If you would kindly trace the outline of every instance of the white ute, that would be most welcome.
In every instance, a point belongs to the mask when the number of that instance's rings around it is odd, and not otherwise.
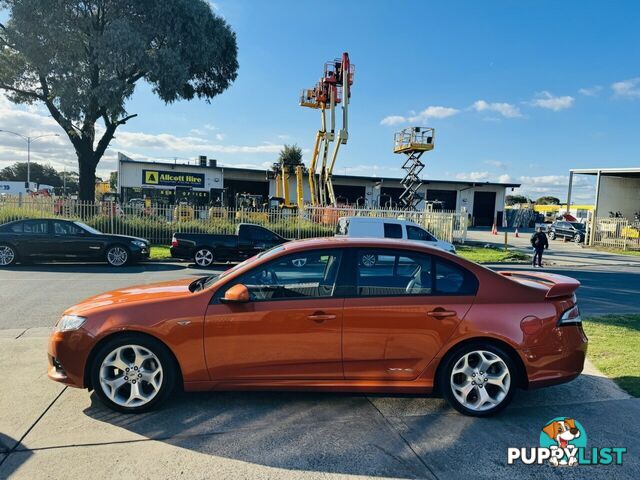
[[[388,238],[401,239],[421,242],[456,255],[456,250],[454,245],[445,241],[439,240],[432,234],[412,221],[384,218],[362,217],[340,217],[336,229],[335,237],[374,238]]]

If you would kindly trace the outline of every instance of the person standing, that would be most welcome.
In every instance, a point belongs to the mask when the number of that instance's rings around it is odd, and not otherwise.
[[[542,267],[542,256],[545,248],[547,250],[549,245],[546,233],[544,232],[542,227],[538,227],[535,233],[531,237],[530,241],[534,249],[533,262],[533,267]]]

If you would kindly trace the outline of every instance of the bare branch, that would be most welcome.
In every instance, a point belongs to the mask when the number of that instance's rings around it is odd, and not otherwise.
[[[118,126],[124,124],[129,120],[138,116],[138,114],[133,114],[116,121],[116,126]]]
[[[40,100],[45,100],[44,96],[34,91],[30,91],[17,88],[10,86],[11,85],[0,84],[0,89],[4,89],[12,92],[27,96],[31,98],[37,99]]]

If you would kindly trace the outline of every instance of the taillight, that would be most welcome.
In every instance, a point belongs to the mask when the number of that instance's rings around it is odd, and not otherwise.
[[[173,236],[171,240],[171,245],[172,247],[176,247],[178,246],[178,242],[175,236]]]
[[[575,304],[574,306],[564,311],[557,323],[557,326],[580,325],[582,321],[578,307]]]

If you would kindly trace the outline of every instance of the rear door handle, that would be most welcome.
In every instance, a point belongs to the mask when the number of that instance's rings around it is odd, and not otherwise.
[[[458,313],[454,311],[450,311],[442,309],[435,309],[435,310],[427,312],[427,315],[436,318],[444,318],[454,316]]]
[[[336,318],[336,315],[332,314],[326,314],[323,312],[317,312],[313,314],[308,316],[309,319],[312,320],[317,323],[322,323],[327,320],[331,320]]]

